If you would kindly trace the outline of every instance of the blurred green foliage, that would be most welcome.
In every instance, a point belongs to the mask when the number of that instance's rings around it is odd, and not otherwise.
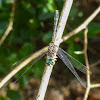
[[[57,9],[61,12],[64,1],[65,0],[18,0],[16,3],[13,29],[0,48],[0,78],[2,78],[10,72],[16,65],[12,67],[13,64],[17,61],[38,50],[46,45],[50,42],[52,36],[53,28],[53,23],[54,11]],[[12,3],[13,0],[0,0],[0,37],[2,37],[2,36],[6,30],[9,22],[11,13]],[[18,80],[20,85],[20,89],[24,89],[24,85],[28,84],[28,83],[30,76],[38,77],[40,80],[44,68],[45,62],[44,60],[40,60],[30,69],[26,72],[24,76]],[[83,22],[85,18],[83,12],[78,10],[78,6],[77,4],[73,4],[69,17],[68,21],[68,25],[73,29],[75,28]],[[74,51],[79,50],[77,51],[82,50],[82,47],[79,45],[74,43],[74,38],[76,37],[83,38],[83,35],[81,31],[79,34],[74,36],[66,41],[66,43],[68,46],[68,53],[70,54],[77,59],[82,62],[84,61],[83,59],[83,55],[78,55],[78,56],[74,54]],[[89,27],[88,37],[91,37],[96,35],[100,30],[100,23],[93,23],[93,22],[89,24],[88,29]],[[20,94],[16,91],[10,90],[8,90],[7,95],[11,100],[22,100],[22,98]],[[28,67],[32,64],[30,64],[28,65],[18,73],[15,76],[15,81]],[[5,97],[0,97],[0,100],[9,100]],[[65,29],[64,35],[68,33],[70,31],[66,31],[69,29]]]
[[[10,90],[7,91],[7,96],[8,96],[10,100],[23,100],[21,95],[20,95],[18,91]]]
[[[8,97],[2,96],[0,96],[0,100],[9,100]]]

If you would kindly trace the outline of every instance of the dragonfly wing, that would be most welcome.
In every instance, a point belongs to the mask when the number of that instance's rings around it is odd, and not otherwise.
[[[47,52],[47,50],[41,49],[37,51],[35,56],[37,57],[35,59],[34,62],[37,62],[35,61],[41,57],[42,58]],[[18,65],[29,57],[31,57],[34,53],[31,54],[23,58],[16,62],[12,65],[12,68]]]
[[[57,55],[64,63],[70,70],[80,82],[85,88],[86,88],[86,87],[77,73],[70,61],[63,51],[62,52],[61,48],[59,48],[58,51]]]
[[[14,63],[11,67],[12,70],[15,66],[17,66],[18,65],[26,59],[32,55],[33,54],[31,54],[27,56]]]
[[[47,52],[48,51],[44,52],[39,56],[36,56],[38,57],[34,60],[33,60],[32,64],[28,67],[26,71],[24,72],[23,73],[14,83],[18,81],[30,68],[39,60],[47,53]],[[32,55],[32,54],[24,58],[23,59],[24,60]],[[38,54],[37,55],[40,53],[38,51]],[[22,61],[22,59],[20,60]],[[19,62],[19,61],[18,60],[18,62]]]
[[[87,69],[90,73],[91,74],[92,73],[87,67],[77,60],[70,55],[62,49],[60,48],[59,47],[59,51],[63,53],[63,54],[67,56],[67,57],[70,61],[73,66],[74,67],[80,71],[86,74],[87,74]]]

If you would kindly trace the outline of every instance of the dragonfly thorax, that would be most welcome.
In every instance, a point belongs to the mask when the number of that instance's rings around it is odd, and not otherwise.
[[[56,47],[53,42],[49,44],[49,46],[47,56],[47,60],[48,58],[47,62],[50,66],[50,64],[53,65],[54,65],[57,57],[56,54]]]
[[[56,53],[56,45],[55,47],[54,43],[50,43],[49,45],[48,52],[52,54]]]

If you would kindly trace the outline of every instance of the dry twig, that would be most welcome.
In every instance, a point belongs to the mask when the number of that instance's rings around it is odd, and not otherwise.
[[[12,29],[13,25],[14,17],[16,4],[16,0],[14,0],[13,5],[12,3],[12,8],[10,21],[8,25],[8,27],[4,34],[0,40],[0,46],[1,46],[8,35]]]
[[[59,46],[61,42],[62,35],[67,21],[70,10],[73,2],[73,0],[66,0],[66,1],[63,8],[60,19],[58,25],[56,36],[53,38],[55,38],[54,45],[58,46],[59,48]],[[53,65],[47,65],[47,63],[43,74],[43,75],[41,83],[38,94],[36,100],[44,100],[44,98],[48,84],[49,80],[53,67]],[[57,49],[55,53],[55,56],[58,50],[58,48],[55,48]],[[53,58],[55,58],[54,56]]]
[[[100,84],[91,84],[90,78],[90,74],[88,70],[87,71],[87,88],[84,96],[84,100],[87,100],[89,93],[92,87],[93,88],[100,87]],[[84,33],[84,50],[85,62],[88,69],[90,69],[88,58],[87,51],[87,47],[88,41],[87,36],[88,30],[89,29],[85,28]]]
[[[86,27],[84,30],[84,50],[85,62],[88,69],[90,69],[88,60],[87,51],[87,46],[88,42],[87,37],[88,29]],[[90,89],[90,84],[91,86],[90,81],[90,74],[88,70],[87,71],[87,88],[85,93],[84,100],[88,100],[87,99]]]
[[[94,63],[90,65],[90,67],[94,67],[100,64],[100,60],[99,60]]]

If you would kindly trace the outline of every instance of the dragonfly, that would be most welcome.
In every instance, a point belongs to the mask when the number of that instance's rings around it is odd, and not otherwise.
[[[55,12],[54,19],[54,23],[53,34],[51,42],[48,47],[48,51],[43,52],[40,56],[35,59],[30,67],[19,77],[16,81],[30,68],[32,67],[34,63],[35,63],[45,55],[47,54],[46,64],[51,65],[49,66],[54,66],[56,61],[57,57],[59,57],[67,67],[74,75],[85,88],[87,87],[85,85],[77,73],[75,69],[75,68],[84,73],[87,74],[87,69],[90,73],[91,74],[92,73],[87,67],[73,57],[69,54],[59,47],[58,47],[54,44],[56,35],[57,28],[59,17],[59,12],[57,9]],[[57,47],[58,49],[56,56],[55,55],[56,50]],[[40,50],[36,52],[38,52],[38,54],[42,51]],[[18,62],[23,62],[21,61],[25,59],[23,59],[20,61]],[[25,60],[27,58],[26,56]],[[55,57],[54,59],[54,55]]]

